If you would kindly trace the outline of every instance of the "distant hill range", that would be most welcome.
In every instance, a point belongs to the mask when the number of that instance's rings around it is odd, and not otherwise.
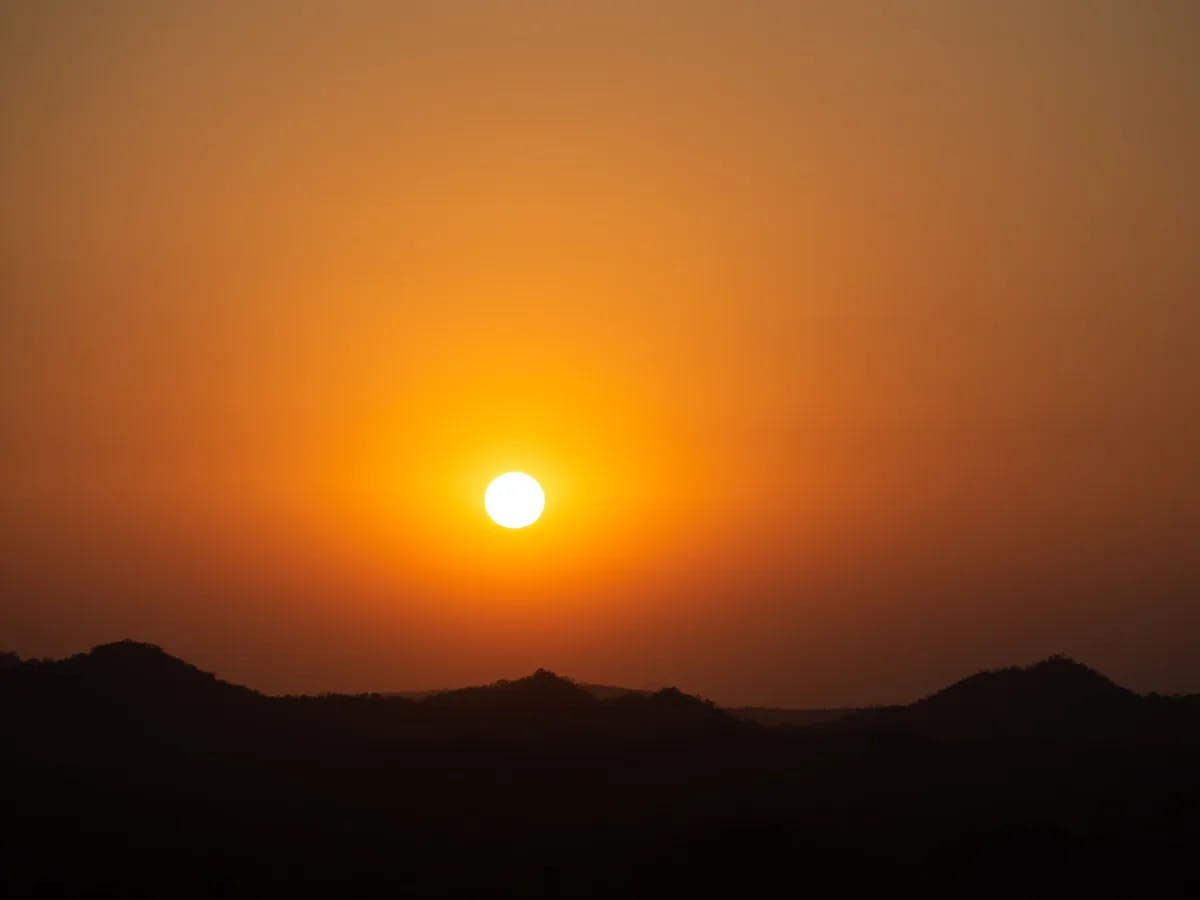
[[[743,733],[750,726],[704,701],[671,688],[649,693],[626,691],[601,699],[568,679],[542,669],[525,678],[410,697],[384,694],[297,696],[268,696],[208,674],[151,644],[122,640],[61,660],[17,660],[10,655],[0,673],[0,717],[11,730],[28,734],[49,753],[65,752],[81,735],[108,745],[164,745],[205,752],[248,748],[283,756],[322,754],[329,751],[379,753],[435,748],[467,740],[526,746],[532,741],[586,741],[597,735],[614,741],[653,739],[664,744],[692,739],[699,731],[710,737]]]
[[[1098,672],[1065,656],[1057,655],[1031,665],[981,671],[908,705],[868,707],[792,708],[748,706],[722,708],[730,717],[771,728],[816,733],[897,733],[947,740],[969,740],[1005,738],[1119,737],[1124,734],[1145,737],[1147,732],[1167,735],[1196,729],[1193,719],[1200,716],[1200,695],[1167,696],[1141,695],[1120,686]],[[599,700],[652,695],[652,690],[579,682],[574,685]],[[427,691],[393,695],[422,699],[454,691]]]
[[[440,727],[457,733],[473,724],[490,728],[520,722],[550,731],[589,724],[622,730],[717,728],[730,732],[749,725],[796,734],[896,733],[938,740],[1178,738],[1200,735],[1200,696],[1141,695],[1118,685],[1096,671],[1060,655],[1029,666],[979,672],[911,704],[899,706],[799,710],[756,707],[723,709],[673,688],[651,691],[575,682],[543,669],[518,680],[504,680],[483,686],[420,693],[270,697],[224,681],[166,653],[155,645],[127,640],[100,646],[67,659],[22,661],[13,653],[0,654],[0,700],[8,717],[42,716],[61,704],[95,715],[101,709],[139,710],[143,725],[150,713],[163,724],[182,719],[195,725],[233,719],[242,733],[260,733],[266,721],[331,712],[338,730],[380,730],[398,738],[405,732],[436,733]]]
[[[8,828],[0,845],[0,897],[177,898],[438,897],[644,897],[768,896],[786,884],[810,896],[1035,897],[1200,897],[1194,850],[1200,840],[1200,697],[1139,696],[1065,657],[971,676],[910,705],[852,710],[724,709],[672,688],[645,692],[577,683],[545,670],[514,680],[414,696],[380,695],[268,696],[215,677],[149,644],[123,641],[57,661],[0,656],[0,787]]]

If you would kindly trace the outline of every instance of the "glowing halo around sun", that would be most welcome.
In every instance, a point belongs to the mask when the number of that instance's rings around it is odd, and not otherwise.
[[[489,517],[497,524],[508,529],[518,529],[526,527],[536,522],[544,510],[545,496],[541,485],[530,475],[520,472],[506,472],[492,480],[485,492],[484,505]]]

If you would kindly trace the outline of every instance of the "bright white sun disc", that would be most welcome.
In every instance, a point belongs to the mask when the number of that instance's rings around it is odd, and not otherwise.
[[[484,504],[489,517],[497,524],[510,529],[523,528],[535,522],[542,514],[545,503],[544,492],[536,479],[522,472],[508,472],[497,477],[490,483],[485,493]]]

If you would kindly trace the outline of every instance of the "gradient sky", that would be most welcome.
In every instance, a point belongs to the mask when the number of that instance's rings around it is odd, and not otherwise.
[[[154,642],[224,677],[270,691],[422,689],[519,676],[541,665],[583,680],[641,686],[670,683],[724,702],[814,706],[910,700],[970,671],[1067,652],[1135,689],[1200,692],[1200,3],[1091,0],[1004,2],[425,2],[4,3],[0,20],[0,648],[56,657],[125,636]],[[534,473],[548,492],[545,518],[526,532],[504,532],[485,519],[481,497],[489,477],[512,468]]]

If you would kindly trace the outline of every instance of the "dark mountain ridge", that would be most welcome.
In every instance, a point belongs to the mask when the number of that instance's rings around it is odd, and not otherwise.
[[[0,712],[10,725],[59,750],[66,735],[91,734],[94,740],[162,744],[204,752],[248,748],[277,757],[355,750],[374,755],[417,752],[421,748],[471,740],[528,745],[531,740],[588,742],[595,734],[644,742],[649,736],[665,745],[703,730],[714,734],[752,731],[756,726],[732,718],[711,704],[671,688],[651,694],[627,693],[602,700],[570,680],[542,668],[523,678],[433,693],[416,698],[380,694],[300,696],[269,696],[222,680],[166,653],[156,645],[127,640],[99,646],[63,660],[30,660],[0,672]]]
[[[972,676],[909,706],[857,711],[838,721],[766,729],[675,689],[597,695],[551,672],[413,699],[375,694],[272,697],[223,681],[145,643],[119,642],[59,661],[26,661],[0,668],[0,784],[11,829],[0,845],[0,897],[486,897],[496,896],[693,897],[768,893],[797,878],[815,896],[869,896],[915,892],[925,896],[1196,896],[1190,849],[1200,837],[1197,698],[1141,697],[1066,659]]]
[[[751,721],[796,732],[895,732],[948,740],[1002,737],[1105,737],[1141,729],[1188,731],[1200,708],[1200,696],[1179,697],[1143,696],[1120,686],[1089,667],[1059,655],[1030,665],[978,672],[908,705],[858,709],[792,710],[753,708],[726,710],[670,687],[654,692],[580,684],[542,668],[523,678],[416,695],[376,694],[271,697],[215,677],[149,643],[123,640],[60,660],[23,660],[7,653],[0,669],[0,691],[12,715],[22,696],[46,704],[74,693],[95,702],[170,718],[177,714],[195,722],[231,711],[337,708],[343,715],[353,709],[423,723],[571,722],[599,716],[610,722],[718,723],[725,728]]]

